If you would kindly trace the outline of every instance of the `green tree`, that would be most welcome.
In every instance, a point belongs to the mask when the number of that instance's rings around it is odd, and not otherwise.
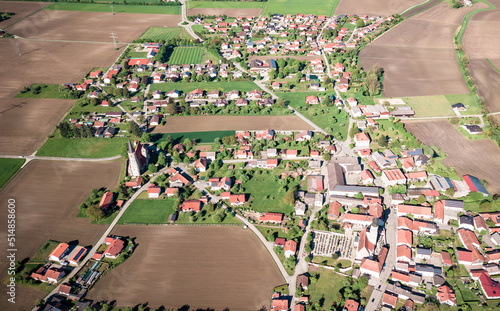
[[[323,154],[323,159],[326,161],[330,161],[331,157],[331,154],[328,152],[327,152]]]
[[[349,130],[349,134],[350,138],[352,138],[357,134],[361,132],[359,128],[358,129],[357,125],[353,125],[353,127]]]
[[[105,217],[105,214],[103,210],[97,206],[91,206],[86,209],[87,216],[91,219],[94,220],[100,220]]]
[[[133,135],[137,137],[142,137],[142,132],[138,125],[134,121],[130,121],[129,123],[129,127],[132,134]]]
[[[356,21],[356,26],[357,28],[361,28],[365,26],[365,25],[364,21],[360,18]]]
[[[380,135],[380,136],[377,141],[378,145],[382,147],[387,147],[388,143],[387,142],[387,136],[385,135]]]
[[[455,189],[450,187],[451,188],[449,188],[445,191],[445,195],[447,195],[449,197],[453,197],[455,193]]]
[[[151,142],[151,135],[149,133],[145,132],[144,132],[141,137],[141,139],[140,139],[142,143],[147,143]]]
[[[426,202],[427,200],[425,196],[424,195],[420,195],[417,199],[417,203],[420,205]]]
[[[158,169],[157,168],[154,164],[149,164],[148,166],[148,170],[152,173],[156,173]]]

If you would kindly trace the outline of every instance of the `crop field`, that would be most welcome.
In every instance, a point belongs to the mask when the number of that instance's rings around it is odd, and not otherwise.
[[[73,104],[74,100],[54,99],[37,99],[17,98],[13,99],[5,98],[0,98],[0,148],[2,154],[19,155],[27,155],[31,154],[39,148],[65,113]]]
[[[179,65],[186,64],[198,64],[202,63],[203,59],[204,49],[196,47],[176,47],[166,63]]]
[[[19,159],[1,158],[0,161],[0,189],[2,189],[5,184],[9,181],[20,168],[24,163],[26,161],[23,159]]]
[[[178,308],[188,304],[192,310],[199,308],[221,310],[225,308],[232,310],[257,310],[264,306],[268,308],[270,296],[274,287],[283,284],[284,280],[268,252],[251,231],[241,229],[241,227],[184,226],[176,227],[154,226],[138,226],[120,225],[114,229],[113,234],[134,237],[138,246],[131,258],[104,276],[88,293],[88,298],[99,301],[104,300],[116,300],[116,305],[132,307],[147,302],[150,309],[163,306],[167,309]],[[144,286],[144,284],[156,284],[153,286]]]
[[[252,2],[242,2],[220,1],[203,1],[197,2],[189,1],[188,3],[189,7],[187,11],[187,16],[206,15],[225,15],[229,17],[248,16],[259,16],[263,10],[262,11],[262,7],[266,3]],[[250,7],[258,5],[262,6],[258,8],[247,8]],[[212,7],[200,7],[197,5],[208,6]],[[218,7],[220,6],[227,6],[225,7]],[[244,7],[239,7],[241,5]],[[207,4],[203,3],[207,2]]]
[[[391,0],[385,1],[377,0],[379,1],[361,0],[341,0],[337,7],[335,11],[335,15],[339,15],[344,14],[348,15],[351,14],[363,15],[380,16],[388,16],[400,13],[411,7],[420,3],[422,3],[422,0]]]
[[[120,154],[122,148],[126,143],[127,139],[123,137],[117,137],[106,139],[94,137],[90,138],[76,138],[68,139],[57,137],[49,139],[37,152],[37,156],[63,157],[74,158],[103,158],[112,157]]]
[[[486,108],[491,112],[500,112],[500,90],[498,86],[500,82],[500,72],[496,69],[500,67],[500,40],[495,31],[500,27],[500,1],[495,1],[497,9],[489,11],[484,11],[474,14],[469,21],[466,29],[462,38],[463,48],[465,53],[470,59],[469,69],[478,86],[479,94],[486,99]],[[500,122],[500,117],[496,115],[496,120]]]
[[[263,9],[267,2],[247,1],[246,2],[240,1],[191,1],[187,3],[189,9],[202,8],[220,8],[243,9]]]
[[[260,88],[257,85],[251,81],[238,81],[236,82],[193,82],[185,83],[187,82],[167,83],[153,83],[150,87],[150,92],[154,91],[159,90],[166,92],[176,89],[184,93],[188,93],[198,88],[207,91],[218,90],[224,92],[228,92],[235,89],[241,92],[246,92]]]
[[[210,131],[225,131],[248,130],[263,130],[267,129],[280,130],[305,130],[313,128],[296,116],[179,116],[177,117],[167,117],[165,126],[156,126],[153,132],[154,134],[163,133],[181,133],[187,131],[197,132]]]
[[[176,27],[178,22],[180,22],[180,16],[173,15],[169,16],[157,14],[139,14],[127,13],[115,14],[98,12],[64,11],[56,10],[41,10],[9,28],[10,32],[25,38],[85,41],[100,42],[108,42],[112,44],[110,36],[110,32],[115,32],[118,42],[131,42],[141,36],[150,26],[171,27]],[[60,3],[64,5],[68,3]]]
[[[430,121],[405,121],[405,128],[426,145],[435,146],[447,154],[447,158],[441,162],[449,167],[453,166],[459,175],[467,174],[471,174],[486,181],[485,187],[493,193],[500,193],[500,176],[498,173],[500,170],[500,149],[491,139],[479,140],[468,140],[446,120]]]
[[[442,3],[410,18],[395,27],[363,49],[360,54],[361,64],[364,68],[370,68],[377,64],[384,69],[383,96],[390,97],[459,94],[467,94],[468,90],[459,67],[457,57],[453,45],[453,36],[463,17],[472,10],[486,6],[483,2],[476,4],[471,8],[451,9],[448,3]]]
[[[138,38],[143,39],[150,40],[154,41],[167,40],[179,37],[182,38],[192,38],[185,30],[180,27],[151,27]]]
[[[269,0],[263,14],[271,13],[272,14],[278,13],[281,14],[310,14],[332,16],[340,0],[331,0],[327,1],[315,0],[304,1],[300,0]]]
[[[4,29],[10,25],[15,23],[36,11],[42,9],[46,6],[50,4],[50,2],[37,2],[15,1],[0,1],[0,12],[14,12],[16,15],[12,16],[7,20],[0,22],[0,29]]]
[[[115,189],[121,169],[121,162],[74,162],[33,160],[10,181],[0,192],[0,200],[5,202],[9,199],[16,199],[16,218],[20,221],[16,222],[17,260],[21,261],[34,255],[39,248],[49,239],[68,242],[77,240],[81,245],[90,245],[96,242],[107,226],[100,225],[91,225],[89,219],[77,218],[78,211],[78,205],[86,199],[92,188],[106,187]],[[16,290],[17,294],[22,294],[22,299],[16,300],[15,309],[10,304],[8,310],[30,310],[36,299],[43,297],[47,293],[18,286]],[[0,279],[5,280],[7,267],[7,261],[0,261]],[[6,304],[6,295],[5,291],[0,294],[0,308]],[[0,215],[1,219],[7,219],[7,209],[0,209]],[[6,236],[7,226],[3,226],[0,230],[1,236]],[[0,246],[7,250],[6,241],[0,242]]]
[[[165,134],[155,134],[153,137],[155,144],[165,140],[166,136],[170,136],[175,143],[179,143],[188,138],[192,140],[196,139],[197,143],[201,144],[206,143],[213,143],[216,138],[222,138],[228,136],[234,136],[236,131],[219,131],[197,132],[184,132]]]
[[[45,8],[47,10],[58,10],[73,11],[96,12],[101,12],[112,13],[112,9],[115,14],[128,13],[156,14],[162,14],[181,15],[181,6],[165,6],[143,5],[127,5],[113,4],[113,10],[109,4],[83,3],[55,3],[50,5]]]

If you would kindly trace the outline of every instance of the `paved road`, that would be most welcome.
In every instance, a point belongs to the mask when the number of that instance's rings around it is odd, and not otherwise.
[[[141,124],[137,121],[135,117],[134,117],[126,110],[119,104],[116,104],[117,107],[123,112],[132,120],[140,127],[141,127]],[[146,106],[145,104],[144,106]]]
[[[326,54],[322,48],[322,47],[320,44],[320,39],[324,30],[327,26],[329,22],[329,20],[328,18],[325,22],[325,24],[322,28],[320,33],[317,37],[317,41],[318,46],[320,49],[326,66],[327,72],[329,78],[332,78],[331,70]]]
[[[195,24],[187,19],[187,1],[189,0],[179,0],[180,4],[181,2],[182,11],[181,15],[182,19],[180,23],[178,25],[186,30],[192,37],[200,42],[201,42],[205,41],[199,37],[192,29],[191,26]],[[184,26],[183,23],[188,23]]]

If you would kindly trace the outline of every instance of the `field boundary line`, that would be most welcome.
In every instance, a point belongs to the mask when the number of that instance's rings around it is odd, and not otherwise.
[[[434,7],[438,5],[444,1],[442,0],[441,0],[428,7],[414,13],[404,18],[405,20],[410,18],[425,11]],[[427,3],[430,3],[435,0],[430,0],[425,2],[413,7],[413,8],[418,9],[419,7],[423,6]],[[399,14],[402,15],[411,9],[413,9],[411,8]]]
[[[0,191],[6,187],[19,173],[29,161],[25,161],[27,160],[25,158],[23,163],[10,178],[6,181],[2,187],[0,187]]]
[[[42,10],[44,10],[45,7],[43,7],[31,13],[17,21],[4,28],[5,29],[7,29],[12,26],[18,23],[35,14]]]
[[[486,60],[498,73],[500,73],[500,69],[498,69],[487,57]]]

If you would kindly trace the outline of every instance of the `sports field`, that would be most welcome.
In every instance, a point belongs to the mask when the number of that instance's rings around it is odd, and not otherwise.
[[[310,14],[332,16],[340,0],[330,0],[326,1],[318,0],[311,0],[307,1],[299,0],[269,0],[264,10],[263,15],[269,13],[273,14],[277,13],[282,14]]]
[[[153,137],[154,142],[158,143],[165,140],[167,136],[170,136],[175,143],[179,143],[188,138],[192,140],[195,139],[198,143],[202,144],[213,143],[216,138],[222,138],[228,136],[234,136],[236,132],[231,130],[229,131],[218,131],[196,132],[185,132],[175,133],[155,134]]]
[[[110,5],[106,4],[84,3],[55,3],[44,8],[50,10],[57,10],[80,11],[94,12],[125,13],[132,13],[155,14],[164,14],[181,15],[181,6],[165,6],[143,5],[122,5],[116,4]]]
[[[0,161],[0,190],[6,184],[19,169],[24,163],[26,161],[23,159],[17,159],[1,158]]]
[[[179,27],[151,27],[138,38],[143,39],[150,41],[158,41],[163,40],[167,41],[167,40],[179,37],[182,38],[192,38],[185,30]]]
[[[170,56],[168,62],[166,63],[178,65],[187,64],[199,64],[203,62],[204,50],[203,48],[195,47],[176,47],[173,52]]]

